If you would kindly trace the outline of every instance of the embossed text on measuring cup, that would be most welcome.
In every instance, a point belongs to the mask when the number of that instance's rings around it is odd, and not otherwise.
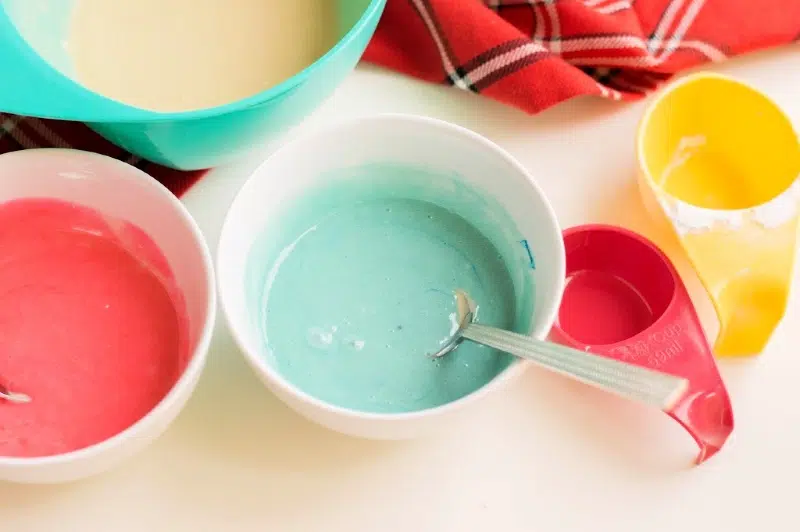
[[[639,363],[654,367],[661,367],[680,355],[685,351],[687,341],[684,327],[679,323],[671,323],[657,330],[649,331],[641,338],[631,342],[622,343],[609,350],[608,354],[621,360]]]

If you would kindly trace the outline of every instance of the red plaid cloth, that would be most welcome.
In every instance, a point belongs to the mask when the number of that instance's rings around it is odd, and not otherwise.
[[[446,83],[470,91],[477,92],[532,113],[579,95],[597,95],[616,100],[638,98],[657,87],[676,72],[706,62],[718,62],[735,55],[800,39],[800,0],[388,0],[385,14],[365,56],[365,60],[432,82]]]
[[[178,197],[187,191],[206,171],[181,171],[168,168],[141,159],[112,144],[81,123],[40,119],[0,113],[0,153],[15,151],[22,149],[51,147],[70,148],[94,152],[113,157],[128,163],[144,171],[162,183]]]
[[[800,0],[388,0],[385,13],[363,59],[428,81],[446,83],[487,96],[534,113],[575,96],[596,95],[618,100],[637,98],[658,87],[674,73],[699,64],[800,39]],[[141,168],[181,196],[205,171],[181,172],[144,161],[114,146],[82,124],[20,117],[0,113],[0,153],[34,147],[68,147],[107,154]]]

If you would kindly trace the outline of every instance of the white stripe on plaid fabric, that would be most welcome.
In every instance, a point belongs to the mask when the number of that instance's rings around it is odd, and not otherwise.
[[[662,44],[662,40],[671,26],[674,19],[681,8],[683,6],[684,0],[673,0],[667,7],[663,13],[661,19],[652,34],[648,42],[648,51],[652,54]]]
[[[71,145],[59,135],[52,130],[40,119],[33,117],[27,118],[27,122],[35,132],[45,140],[51,146],[59,148],[71,148]]]
[[[545,35],[544,32],[545,28],[544,23],[544,19],[535,0],[526,0],[531,6],[534,18],[534,26],[533,41],[538,44],[543,45]]]
[[[440,55],[446,74],[456,87],[466,90],[470,90],[471,83],[465,76],[461,76],[456,70],[454,63],[448,54],[441,36],[438,31],[426,4],[423,0],[411,0],[414,6],[425,24],[435,43]]]
[[[612,14],[622,10],[631,8],[632,4],[631,0],[584,0],[583,4],[587,7],[595,8],[594,11],[603,14]],[[506,6],[517,6],[526,4],[531,5],[554,3],[558,0],[484,0],[485,4],[492,9],[496,11],[501,7]],[[613,2],[607,5],[600,5],[608,2]]]
[[[626,67],[635,68],[644,68],[657,67],[661,63],[650,57],[626,57],[599,56],[588,58],[576,58],[569,61],[571,65],[579,67],[592,67],[598,65],[603,65],[607,67],[613,67],[622,68]]]
[[[610,66],[657,66],[664,63],[677,49],[692,49],[702,54],[711,62],[718,62],[728,58],[723,52],[706,42],[695,40],[683,41],[686,32],[705,3],[705,0],[693,0],[679,22],[675,32],[666,39],[664,38],[684,4],[685,0],[673,0],[666,8],[651,38],[646,40],[634,35],[560,38],[556,32],[548,38],[542,35],[543,25],[538,9],[534,8],[536,29],[533,38],[534,42],[541,44],[554,53],[569,52],[591,51],[617,48],[608,44],[611,39],[619,39],[622,44],[618,48],[632,48],[644,50],[653,57],[611,58],[613,62],[600,61],[592,63],[600,58],[570,59],[569,62],[576,65],[606,64]],[[502,6],[545,5],[555,10],[554,0],[484,0],[490,3],[495,9]],[[619,0],[602,8],[622,9],[620,3],[624,1],[626,9],[631,7],[630,0]],[[606,0],[586,0],[583,5],[597,6]],[[577,41],[583,45],[570,44]]]
[[[550,25],[550,36],[551,42],[550,51],[555,54],[561,54],[561,43],[560,24],[558,11],[555,5],[556,0],[538,0],[545,4],[545,11],[549,17]]]
[[[588,37],[577,37],[562,41],[562,51],[570,52],[633,49],[647,52],[647,44],[645,40],[637,36],[631,35],[599,35]],[[723,52],[702,41],[689,40],[678,43],[678,48],[693,49],[705,55],[709,60],[716,61],[724,60],[726,56]],[[669,50],[666,43],[662,43],[663,53],[655,56],[640,56],[620,58],[626,60],[635,60],[637,64],[644,64],[653,66],[662,64],[674,50]],[[568,60],[573,63],[573,58]]]
[[[555,4],[558,0],[484,0],[485,4],[493,10],[498,11],[500,7],[528,5],[531,7],[534,19],[534,31],[531,39],[536,43],[547,43],[548,50],[553,53],[558,53],[558,43],[560,39],[560,27],[558,13]],[[545,30],[544,19],[538,6],[542,6],[550,21],[551,31],[551,36],[545,39]]]
[[[525,43],[516,48],[503,53],[484,62],[466,74],[473,84],[477,84],[486,77],[494,73],[507,66],[531,56],[548,51],[545,48],[535,43]]]
[[[500,7],[518,5],[529,5],[531,9],[534,19],[533,28],[533,32],[531,39],[534,43],[541,44],[544,42],[544,21],[537,6],[542,3],[540,0],[485,0],[486,5],[491,9],[495,11],[498,11]]]
[[[72,148],[71,144],[53,130],[42,120],[34,117],[26,117],[26,123],[51,146],[58,148]],[[135,155],[131,155],[124,160],[131,165],[135,165],[142,161],[142,159]]]
[[[462,67],[457,67],[458,61],[449,54],[445,35],[441,35],[437,24],[426,0],[410,0],[423,20],[437,47],[447,76],[454,86],[466,90],[476,90],[476,84],[506,67],[533,55],[548,51],[559,53],[595,52],[605,50],[621,51],[628,49],[643,52],[647,55],[623,57],[569,57],[568,62],[576,66],[599,66],[613,67],[630,66],[643,68],[661,65],[678,49],[689,49],[699,52],[712,61],[720,61],[726,58],[725,54],[708,43],[696,40],[683,40],[684,36],[704,4],[706,0],[693,0],[680,18],[673,34],[664,39],[684,4],[685,0],[673,0],[668,5],[649,40],[635,35],[604,35],[561,38],[559,18],[555,0],[483,0],[487,6],[496,10],[503,6],[528,4],[532,7],[535,18],[535,30],[531,43],[524,43],[515,48],[497,53],[476,66],[470,72],[464,72]],[[608,12],[632,7],[629,0],[619,0],[604,4],[610,0],[587,0],[583,3]],[[551,37],[544,38],[544,24],[538,6],[544,6],[550,23]],[[616,99],[622,98],[620,93],[599,83],[602,95]],[[644,88],[622,80],[617,80],[619,87],[641,92]]]
[[[534,31],[532,39],[535,43],[545,45],[550,52],[556,54],[560,54],[560,27],[558,11],[554,4],[558,0],[493,0],[496,7],[528,4],[532,8],[534,19]],[[545,38],[545,20],[539,7],[544,5],[544,11],[550,23],[550,36]]]
[[[31,138],[26,135],[18,125],[22,120],[23,117],[16,116],[13,118],[8,118],[3,121],[0,127],[4,132],[8,134],[21,146],[26,149],[36,148],[40,147]]]
[[[667,55],[657,58],[651,56],[631,57],[603,57],[599,56],[570,58],[569,63],[576,66],[593,66],[600,65],[618,67],[654,67],[662,65],[667,57]],[[719,53],[722,58],[726,57],[721,52],[706,48],[708,44],[698,41],[686,41],[681,44],[680,48],[687,49],[691,49],[703,54],[713,61],[718,61],[722,59],[714,59],[709,54],[713,52]]]
[[[705,0],[694,0],[689,6],[675,31],[670,37],[667,42],[666,50],[663,55],[669,56],[679,47],[684,36],[699,13],[705,3]]]
[[[619,92],[604,85],[598,82],[597,86],[602,96],[606,98],[612,99],[617,101],[621,100],[622,96]]]
[[[551,2],[556,4],[558,0],[484,0],[484,3],[491,8],[496,10],[498,7],[509,6],[517,6],[527,4],[541,3],[542,4]],[[632,7],[632,2],[629,0],[584,0],[583,3],[586,7],[597,7],[604,3],[611,2],[615,4],[620,4],[624,3],[628,8]]]
[[[22,118],[21,116],[17,115],[6,115],[0,114],[0,119],[2,119],[2,123],[0,123],[0,140],[7,134],[11,132],[15,128],[17,124]]]
[[[646,51],[647,42],[639,37],[631,35],[614,35],[604,36],[600,35],[595,37],[579,37],[562,41],[562,52],[570,52],[633,49]],[[675,50],[667,50],[667,43],[662,43],[659,48],[663,49],[663,53],[657,56],[647,55],[610,58],[613,63],[606,63],[607,58],[591,57],[574,57],[566,59],[569,63],[577,65],[607,64],[609,66],[623,65],[638,66],[657,66],[663,64]],[[713,62],[719,62],[724,60],[728,57],[720,50],[703,41],[687,40],[679,43],[676,49],[687,49],[697,51]]]
[[[606,57],[570,58],[569,63],[579,66],[588,66],[600,64],[608,66],[625,66],[648,67],[662,65],[677,49],[689,49],[699,52],[713,62],[718,62],[726,59],[726,54],[705,42],[697,40],[682,40],[686,33],[700,11],[705,4],[705,0],[693,0],[686,10],[675,31],[666,42],[660,41],[654,43],[653,38],[647,42],[647,50],[661,49],[662,53],[655,56],[651,55],[636,57]],[[631,44],[641,39],[631,36],[627,39]],[[586,44],[586,49],[593,50],[602,49]],[[669,6],[682,2],[682,0],[678,0]],[[638,41],[634,47],[639,48]]]
[[[629,9],[633,6],[629,0],[619,0],[612,3],[599,6],[594,9],[597,13],[608,15],[614,14],[627,9]]]
[[[689,49],[694,50],[704,55],[713,62],[719,62],[725,60],[727,57],[725,53],[718,49],[703,41],[691,40],[685,40],[680,42],[677,48],[680,49]],[[668,57],[660,57],[660,61],[662,62]]]
[[[468,72],[462,72],[455,66],[455,62],[448,53],[444,40],[444,36],[440,35],[435,22],[424,0],[411,0],[422,18],[438,49],[446,74],[455,86],[464,90],[475,90],[475,85],[487,77],[511,65],[534,55],[547,52],[547,48],[532,42],[522,44],[515,48],[503,52],[483,62]]]

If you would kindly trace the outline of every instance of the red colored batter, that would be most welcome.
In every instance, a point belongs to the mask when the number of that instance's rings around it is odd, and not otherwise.
[[[615,275],[601,271],[585,271],[572,276],[565,286],[559,313],[559,325],[577,341],[591,345],[605,345],[623,341],[636,335],[651,325],[655,318],[651,309],[641,294],[631,285]]]
[[[138,228],[81,206],[54,200],[25,199],[0,204],[0,381],[10,389],[30,396],[33,402],[17,405],[0,399],[0,456],[30,457],[52,455],[77,450],[108,439],[142,418],[165,396],[181,374],[187,361],[187,319],[184,305],[165,260],[151,239]]]

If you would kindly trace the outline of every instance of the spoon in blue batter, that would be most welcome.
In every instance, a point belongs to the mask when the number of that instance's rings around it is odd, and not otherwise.
[[[479,324],[473,322],[477,306],[464,291],[457,291],[455,295],[457,305],[458,329],[439,351],[429,355],[434,358],[440,358],[455,350],[466,339],[533,362],[545,368],[620,396],[668,411],[684,396],[688,389],[688,380],[642,367],[537,339],[509,331]]]

